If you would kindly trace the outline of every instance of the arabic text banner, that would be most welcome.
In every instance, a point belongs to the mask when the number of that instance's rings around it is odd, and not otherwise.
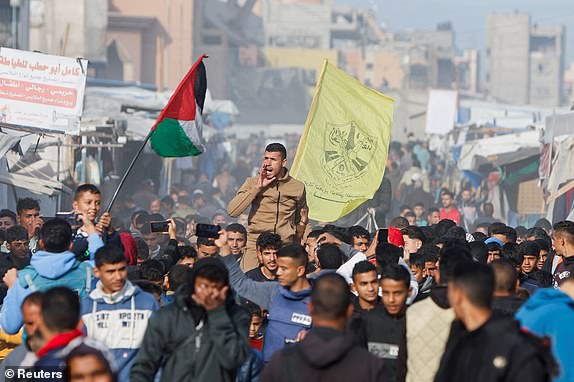
[[[26,126],[72,134],[77,132],[78,127],[77,120],[82,114],[83,101],[88,61],[84,59],[77,59],[24,51],[6,48],[0,48],[0,121],[6,123]]]

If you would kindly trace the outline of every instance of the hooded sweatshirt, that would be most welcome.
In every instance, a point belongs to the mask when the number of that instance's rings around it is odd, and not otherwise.
[[[239,265],[233,256],[221,257],[229,272],[230,282],[233,289],[242,297],[269,311],[267,328],[265,334],[263,349],[263,359],[267,363],[274,352],[282,348],[287,344],[295,342],[298,332],[311,327],[311,317],[308,311],[307,304],[310,298],[311,288],[296,292],[291,291],[275,282],[256,282],[250,279],[240,270]]]
[[[540,289],[530,297],[517,313],[516,317],[523,328],[539,336],[545,336],[549,337],[551,342],[552,352],[560,367],[560,374],[554,381],[574,381],[574,356],[572,340],[574,336],[574,300],[561,291],[550,288]]]
[[[119,369],[118,381],[128,381],[130,369],[140,347],[150,316],[159,309],[159,305],[152,295],[143,291],[128,280],[121,290],[112,294],[106,294],[102,289],[102,284],[100,280],[94,289],[87,297],[82,300],[81,316],[84,324],[83,330],[88,336],[102,342],[112,353]]]
[[[263,371],[261,382],[300,381],[386,381],[384,370],[384,361],[371,354],[367,350],[356,345],[351,335],[328,328],[319,327],[312,329],[303,341],[275,353],[267,367]]]
[[[68,251],[60,253],[53,253],[40,250],[33,255],[29,266],[18,272],[18,280],[8,291],[0,312],[0,325],[8,334],[16,334],[23,324],[21,306],[25,298],[35,291],[43,291],[58,286],[67,287],[76,291],[82,299],[90,291],[93,277],[92,272],[92,265],[88,262],[77,262],[74,252]]]

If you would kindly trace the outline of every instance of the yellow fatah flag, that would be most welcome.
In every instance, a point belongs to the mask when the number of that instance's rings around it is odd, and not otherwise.
[[[365,201],[371,199],[381,184],[386,164],[390,139],[394,101],[393,99],[363,85],[357,80],[329,63],[325,60],[305,126],[291,170],[291,175],[305,184],[310,218],[319,221],[332,222],[351,212]]]

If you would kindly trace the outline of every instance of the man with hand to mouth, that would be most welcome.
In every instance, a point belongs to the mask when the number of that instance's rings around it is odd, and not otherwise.
[[[258,176],[248,178],[228,205],[227,212],[232,217],[237,217],[251,206],[248,221],[248,228],[247,247],[242,266],[243,271],[247,271],[257,267],[256,242],[259,235],[268,231],[279,235],[284,245],[300,244],[308,222],[308,211],[304,184],[290,176],[287,167],[287,153],[285,147],[279,143],[272,143],[266,147],[263,162]]]

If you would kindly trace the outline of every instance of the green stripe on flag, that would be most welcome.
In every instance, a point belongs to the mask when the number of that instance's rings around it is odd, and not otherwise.
[[[165,118],[157,125],[151,136],[151,145],[158,155],[164,157],[178,157],[198,155],[202,153],[192,142],[182,127],[179,121],[169,118]]]

